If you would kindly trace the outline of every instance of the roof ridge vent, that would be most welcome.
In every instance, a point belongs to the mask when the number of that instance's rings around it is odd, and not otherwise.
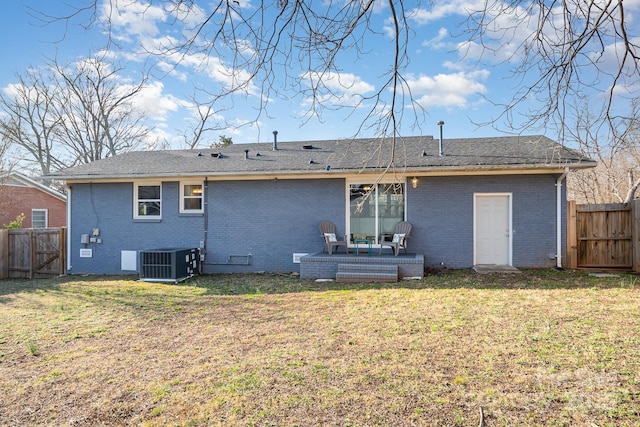
[[[306,150],[312,150],[316,148],[311,144],[307,144],[309,145],[303,145],[303,149]]]

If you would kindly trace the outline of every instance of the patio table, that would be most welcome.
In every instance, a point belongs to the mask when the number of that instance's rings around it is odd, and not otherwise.
[[[368,256],[371,256],[372,252],[372,240],[370,239],[355,239],[354,242],[354,255],[358,255],[359,253],[359,249],[358,245],[361,244],[367,244],[368,252]]]

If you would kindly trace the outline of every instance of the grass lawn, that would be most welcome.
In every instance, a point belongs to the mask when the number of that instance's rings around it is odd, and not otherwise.
[[[388,284],[352,285],[306,281],[287,276],[267,275],[200,276],[176,285],[137,282],[133,277],[67,277],[50,280],[0,280],[0,425],[21,425],[349,426],[479,426],[482,413],[485,426],[639,426],[640,416],[640,278],[624,274],[611,278],[590,277],[585,273],[534,270],[518,275],[478,275],[469,271],[440,272],[422,280]]]

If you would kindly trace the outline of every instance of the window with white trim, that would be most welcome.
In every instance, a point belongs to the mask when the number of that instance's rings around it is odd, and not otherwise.
[[[375,184],[364,182],[350,182],[348,186],[349,208],[347,222],[348,232],[353,239],[366,239],[377,245],[384,236],[391,240],[397,223],[405,219],[405,183],[383,183]]]
[[[161,219],[161,183],[134,183],[134,218],[139,219]]]
[[[32,218],[31,220],[32,228],[48,228],[48,209],[32,209]]]
[[[203,213],[203,182],[180,182],[180,213]]]

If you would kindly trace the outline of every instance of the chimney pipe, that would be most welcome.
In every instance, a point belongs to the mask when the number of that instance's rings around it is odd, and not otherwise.
[[[443,149],[443,125],[446,124],[442,120],[437,123],[440,129],[439,142],[439,156],[441,156],[444,154]]]
[[[278,150],[277,143],[277,136],[278,132],[279,131],[275,130],[273,132],[274,137],[273,142],[273,151],[277,151]]]

